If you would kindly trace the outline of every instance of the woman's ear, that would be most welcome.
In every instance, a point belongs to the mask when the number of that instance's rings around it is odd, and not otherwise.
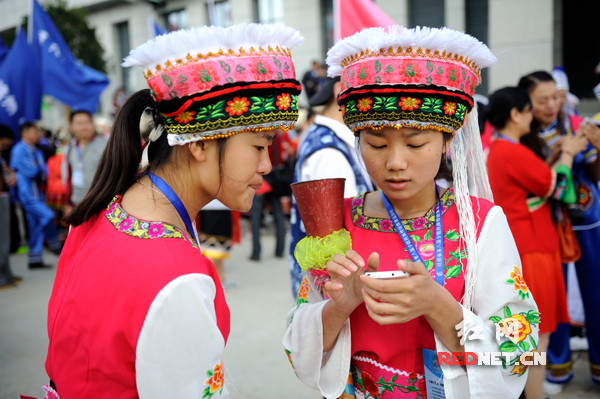
[[[510,112],[509,118],[511,122],[516,123],[518,122],[521,112],[515,107],[513,107]]]
[[[207,153],[207,147],[208,147],[204,141],[200,140],[196,141],[189,144],[190,151],[192,158],[196,160],[198,162],[202,162],[206,161]]]

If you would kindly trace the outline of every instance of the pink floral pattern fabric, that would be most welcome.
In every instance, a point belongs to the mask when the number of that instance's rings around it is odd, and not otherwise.
[[[364,208],[364,197],[366,193],[362,193],[352,200],[352,220],[354,225],[365,229],[383,232],[396,233],[396,229],[390,219],[375,218],[364,215],[363,206]],[[411,219],[404,219],[402,222],[407,232],[419,230],[430,229],[434,225],[435,217],[435,213],[433,207],[422,217]],[[449,189],[441,196],[442,212],[445,213],[448,209],[454,203],[455,197],[453,189]]]
[[[445,86],[450,89],[458,89],[472,96],[478,81],[476,73],[462,63],[457,61],[427,59],[379,57],[371,58],[353,64],[345,68],[342,74],[341,83],[343,90],[359,86],[395,82],[401,82],[405,84]]]
[[[200,61],[162,72],[149,79],[148,83],[156,100],[161,101],[207,92],[216,86],[229,83],[274,81],[288,79],[295,79],[294,67],[291,58],[283,55],[273,56],[263,56],[233,57],[223,57]]]
[[[435,214],[433,207],[423,217],[401,220],[410,238],[416,247],[426,268],[435,279],[435,249],[434,236]],[[467,257],[467,252],[456,228],[444,227],[444,273],[446,281],[461,275],[463,262]],[[364,215],[364,192],[351,200],[351,215],[353,225],[362,229],[385,233],[397,234],[395,227],[390,219],[376,218]],[[453,189],[447,189],[441,197],[443,215],[454,204],[455,198]],[[412,260],[407,249],[403,248],[405,252],[405,260]],[[403,245],[399,237],[398,244]]]
[[[182,239],[190,243],[193,247],[197,248],[197,243],[193,240],[185,233],[178,228],[172,225],[163,222],[149,221],[142,220],[128,214],[120,205],[121,197],[117,195],[111,202],[104,214],[110,223],[119,231],[134,237],[144,239],[171,238]]]

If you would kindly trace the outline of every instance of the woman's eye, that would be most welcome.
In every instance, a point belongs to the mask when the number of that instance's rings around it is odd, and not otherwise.
[[[372,144],[370,144],[371,147],[375,149],[381,149],[386,147],[386,145],[378,146],[376,146]]]
[[[423,147],[425,144],[426,143],[419,145],[408,145],[408,147],[416,149],[419,148]]]
[[[263,146],[257,146],[255,147],[259,150],[257,151],[262,151],[266,148]]]

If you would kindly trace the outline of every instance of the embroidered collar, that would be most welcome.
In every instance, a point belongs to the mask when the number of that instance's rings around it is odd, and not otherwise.
[[[396,233],[396,230],[391,220],[389,219],[370,217],[364,215],[364,199],[366,193],[362,193],[352,199],[351,204],[351,213],[353,224],[358,227],[370,230],[388,233]],[[407,232],[419,230],[428,230],[434,225],[435,217],[435,213],[433,207],[425,214],[425,216],[413,219],[403,219],[401,220]],[[442,213],[445,213],[455,201],[454,191],[450,188],[441,196]]]
[[[197,244],[181,230],[173,225],[162,222],[145,221],[128,214],[120,205],[121,196],[116,196],[108,206],[105,215],[108,220],[117,230],[133,237],[144,239],[169,238],[183,239],[191,244],[194,248],[198,248]]]

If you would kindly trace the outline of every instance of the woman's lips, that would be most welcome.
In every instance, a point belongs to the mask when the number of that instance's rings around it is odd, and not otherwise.
[[[399,190],[403,189],[407,186],[410,181],[411,180],[405,179],[388,179],[386,181],[390,188],[394,189],[395,190]]]
[[[262,182],[258,184],[250,184],[249,186],[255,190],[255,191],[259,190],[262,186]]]

